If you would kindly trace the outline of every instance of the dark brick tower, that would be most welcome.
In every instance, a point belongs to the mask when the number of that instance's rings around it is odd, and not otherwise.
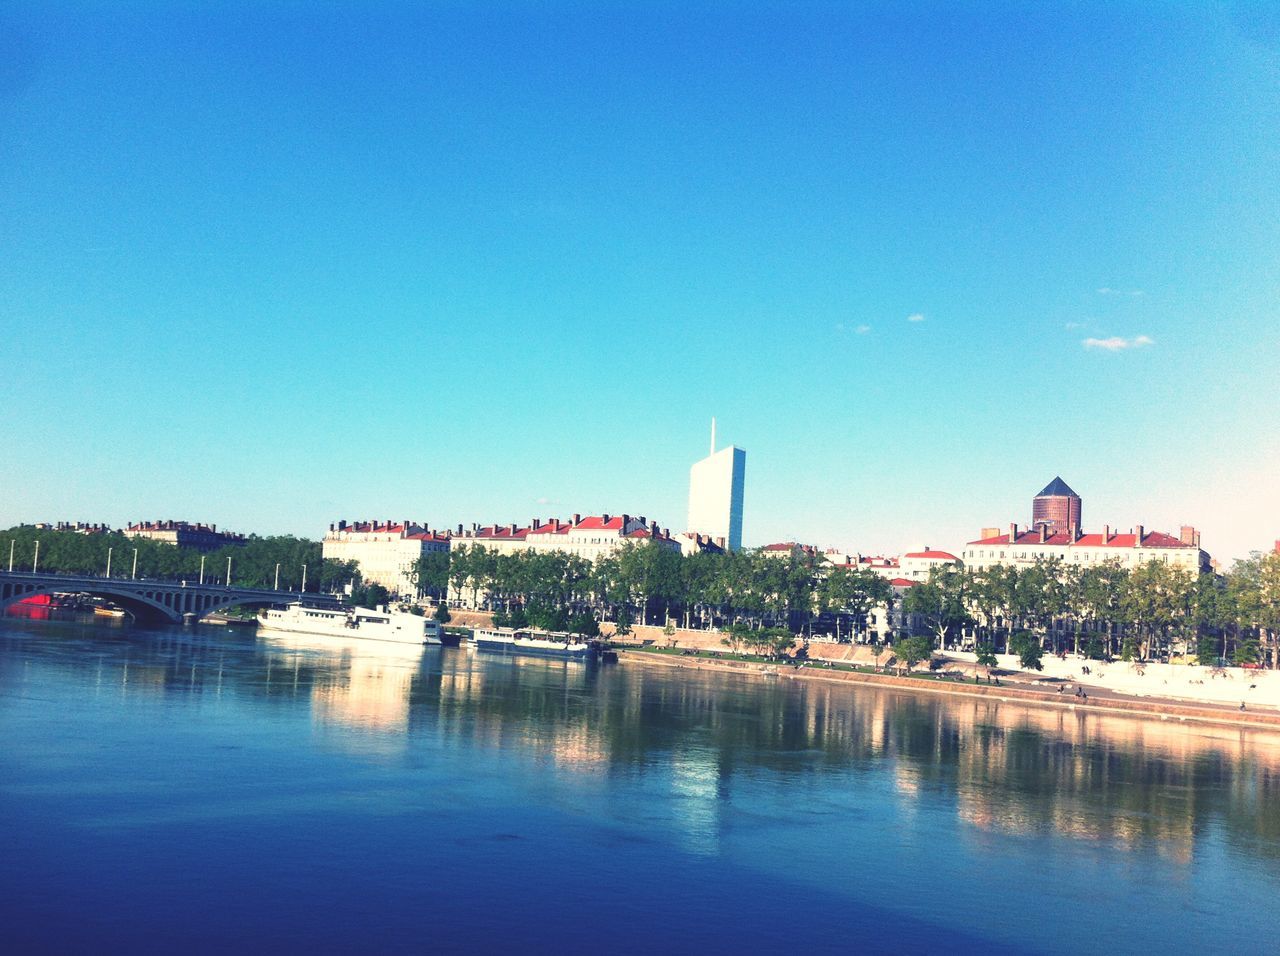
[[[1049,533],[1079,533],[1081,526],[1081,512],[1082,500],[1060,477],[1056,477],[1033,499],[1032,526],[1044,525]]]

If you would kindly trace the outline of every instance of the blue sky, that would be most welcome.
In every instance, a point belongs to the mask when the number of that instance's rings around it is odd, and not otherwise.
[[[710,416],[747,455],[746,543],[793,538],[868,551],[960,545],[985,525],[1029,520],[1030,496],[1059,473],[1083,496],[1086,525],[1201,526],[1209,551],[1231,557],[1280,538],[1280,19],[1266,5],[1004,4],[443,4],[375,10],[359,4],[59,4],[15,3],[0,12],[0,329],[6,345],[0,522],[187,517],[250,531],[316,535],[337,518],[416,517],[437,525],[604,511],[642,513],[682,528],[689,464],[704,453]]]

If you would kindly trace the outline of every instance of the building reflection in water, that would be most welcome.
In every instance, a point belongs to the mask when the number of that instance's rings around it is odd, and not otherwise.
[[[613,778],[643,785],[695,853],[717,853],[736,790],[748,779],[771,788],[803,814],[806,782],[844,779],[855,794],[870,774],[887,781],[898,811],[910,817],[919,805],[950,812],[973,841],[1050,832],[1116,850],[1153,849],[1173,861],[1189,865],[1206,833],[1220,831],[1272,860],[1280,858],[1280,734],[1070,711],[1029,708],[988,700],[921,695],[798,680],[772,680],[629,663],[607,667],[537,658],[501,657],[473,651],[281,635],[257,636],[172,631],[153,637],[103,638],[51,661],[60,667],[97,669],[95,685],[128,694],[226,695],[272,705],[309,706],[313,721],[338,745],[358,753],[395,756],[422,735],[448,746],[478,746],[501,754],[514,771],[541,766],[608,801]]]

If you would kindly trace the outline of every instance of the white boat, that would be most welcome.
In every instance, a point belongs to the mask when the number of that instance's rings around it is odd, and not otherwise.
[[[567,633],[536,630],[521,630],[507,628],[475,629],[472,639],[478,648],[511,652],[582,659],[590,655],[591,647],[580,635]]]
[[[420,644],[441,644],[441,625],[433,619],[397,610],[356,608],[323,608],[294,603],[282,609],[265,609],[259,612],[257,619],[259,628],[269,630]]]

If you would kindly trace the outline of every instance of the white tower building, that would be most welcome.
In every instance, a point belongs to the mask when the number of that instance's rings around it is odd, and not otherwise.
[[[710,455],[691,467],[687,531],[709,535],[714,539],[722,539],[726,548],[732,551],[740,549],[742,544],[742,519],[746,452],[735,445],[716,451],[716,423],[712,418]]]

